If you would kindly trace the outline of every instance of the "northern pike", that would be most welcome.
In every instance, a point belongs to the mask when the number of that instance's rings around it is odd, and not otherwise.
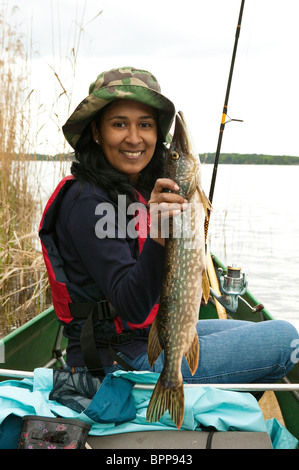
[[[209,295],[209,283],[206,272],[205,259],[204,215],[212,207],[202,188],[199,156],[193,151],[183,113],[179,112],[176,116],[174,135],[166,159],[164,177],[174,180],[180,188],[178,193],[188,200],[188,210],[169,219],[169,236],[165,241],[165,257],[162,287],[158,312],[150,330],[147,353],[149,362],[152,367],[159,355],[164,349],[164,367],[157,382],[150,400],[146,417],[148,422],[158,421],[168,409],[171,418],[178,429],[182,426],[184,415],[184,392],[181,366],[183,355],[186,357],[190,370],[193,376],[197,368],[199,357],[199,344],[196,328],[202,296],[207,302]]]

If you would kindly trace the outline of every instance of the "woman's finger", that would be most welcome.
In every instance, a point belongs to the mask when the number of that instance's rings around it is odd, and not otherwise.
[[[153,189],[153,192],[163,192],[163,190],[167,189],[175,191],[177,191],[180,189],[179,188],[178,184],[174,181],[168,178],[159,178],[158,180],[157,178],[155,185]]]

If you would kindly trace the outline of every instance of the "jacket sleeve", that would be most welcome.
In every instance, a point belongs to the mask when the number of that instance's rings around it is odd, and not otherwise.
[[[73,206],[67,218],[67,232],[76,250],[78,259],[90,277],[98,286],[101,291],[118,312],[126,321],[137,324],[143,323],[159,298],[162,284],[164,248],[148,236],[145,241],[141,252],[136,260],[133,254],[136,249],[137,239],[132,238],[132,220],[126,219],[126,215],[123,211],[119,216],[117,206],[97,195],[88,194],[79,198]],[[128,226],[128,220],[131,227]]]

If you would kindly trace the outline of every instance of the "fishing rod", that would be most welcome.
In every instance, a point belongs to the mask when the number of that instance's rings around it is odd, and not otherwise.
[[[209,199],[212,204],[214,192],[219,160],[222,141],[225,125],[227,122],[236,121],[242,122],[242,120],[234,119],[229,119],[226,123],[227,111],[230,92],[233,74],[235,61],[240,33],[245,0],[242,0],[239,14],[238,23],[236,30],[234,46],[231,63],[228,81],[224,103],[222,116],[219,133],[217,148],[215,158],[213,171],[210,188]]]
[[[241,3],[237,26],[235,35],[235,39],[230,69],[225,97],[221,122],[220,127],[217,147],[214,164],[209,195],[209,199],[212,204],[216,180],[221,147],[225,124],[232,121],[242,121],[240,120],[229,118],[229,121],[226,121],[230,91],[231,87],[235,61],[240,33],[245,0],[242,0]],[[218,317],[223,319],[227,318],[226,309],[231,306],[231,301],[227,303],[228,296],[219,289],[219,280],[213,264],[210,251],[207,248],[207,238],[210,219],[210,211],[208,208],[204,224],[206,255],[207,268],[212,294],[216,300],[216,306]],[[237,299],[242,297],[238,296],[233,297]],[[235,301],[233,306],[235,310]]]

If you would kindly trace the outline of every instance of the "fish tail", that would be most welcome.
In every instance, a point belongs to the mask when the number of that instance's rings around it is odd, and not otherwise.
[[[175,424],[179,430],[183,422],[184,414],[184,392],[183,381],[175,388],[171,388],[167,387],[163,384],[163,380],[160,376],[155,387],[151,398],[148,406],[146,418],[148,422],[155,422],[160,420],[164,413],[168,410],[171,418]]]

